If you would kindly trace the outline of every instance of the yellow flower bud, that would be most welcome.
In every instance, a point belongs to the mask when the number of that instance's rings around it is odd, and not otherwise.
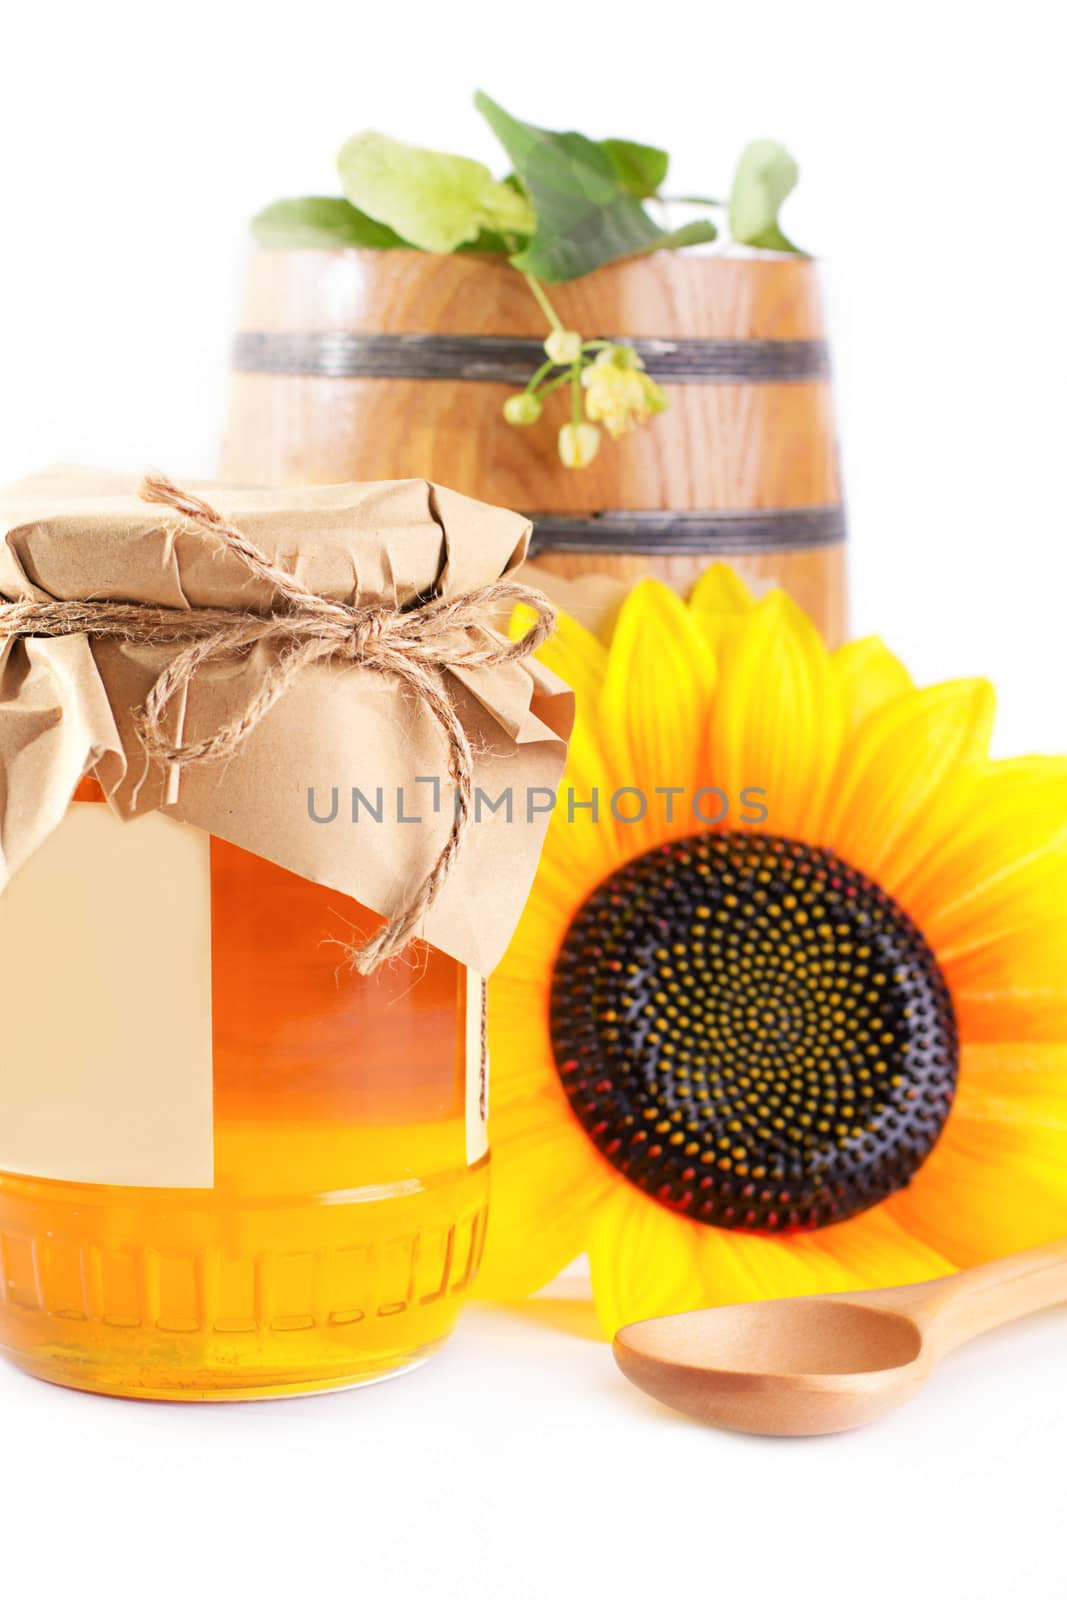
[[[560,458],[564,466],[571,468],[582,468],[588,465],[596,455],[600,441],[600,433],[598,428],[589,423],[576,424],[570,423],[561,427],[559,435],[558,445]]]
[[[582,339],[581,334],[573,330],[555,329],[546,338],[543,346],[547,356],[555,365],[570,366],[581,356]]]
[[[540,418],[542,411],[542,403],[535,394],[523,392],[509,396],[503,407],[503,415],[508,423],[521,426],[534,423]]]

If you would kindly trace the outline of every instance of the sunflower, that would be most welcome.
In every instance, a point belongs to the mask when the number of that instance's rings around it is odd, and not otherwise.
[[[779,590],[756,602],[727,567],[712,568],[687,602],[651,580],[629,593],[607,643],[565,615],[543,658],[576,688],[579,710],[566,777],[527,910],[491,990],[493,1206],[480,1292],[504,1300],[525,1297],[586,1251],[597,1311],[606,1331],[647,1316],[762,1297],[852,1290],[931,1278],[1067,1231],[1067,759],[990,759],[993,690],[974,678],[919,689],[881,641],[867,638],[830,653],[805,615]]]

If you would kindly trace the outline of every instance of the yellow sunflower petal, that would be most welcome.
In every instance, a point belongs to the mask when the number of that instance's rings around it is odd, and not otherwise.
[[[494,977],[490,986],[489,1035],[491,1070],[491,1110],[494,1114],[513,1100],[545,1092],[559,1092],[559,1081],[554,1062],[547,1016],[547,994],[552,970],[538,972],[523,980],[515,976],[517,964],[509,954],[502,972]],[[567,1108],[561,1103],[557,1114],[563,1115]]]
[[[814,1231],[770,1236],[708,1228],[701,1252],[709,1305],[818,1293],[836,1293],[917,1281],[953,1270],[951,1261],[879,1205],[846,1222]]]
[[[837,1293],[918,1281],[955,1271],[954,1261],[912,1231],[881,1206],[837,1226],[808,1233],[766,1236],[704,1226],[656,1203],[620,1181],[592,1216],[588,1244],[597,1312],[609,1334],[628,1321],[710,1306],[817,1293]]]
[[[1067,1037],[1067,920],[1062,911],[1050,919],[1026,921],[1022,926],[1005,932],[974,950],[954,954],[944,964],[955,1004],[962,1038],[970,1041],[1027,1040],[1064,1041]]]
[[[1012,1123],[1037,1132],[1050,1131],[1058,1138],[1067,1132],[1067,1040],[1054,1044],[1004,1043],[963,1047],[959,1087],[953,1113],[1003,1127]],[[1063,1178],[1067,1185],[1067,1169]]]
[[[606,676],[598,710],[598,727],[603,747],[611,753],[616,784],[639,788],[649,800],[647,825],[623,823],[631,854],[647,846],[646,834],[659,828],[660,809],[652,797],[655,788],[669,785],[694,790],[707,731],[716,673],[714,656],[695,618],[678,596],[662,584],[647,580],[631,591],[621,611],[612,642]],[[660,829],[660,838],[670,833]]]
[[[756,602],[748,586],[734,568],[723,562],[715,562],[705,570],[689,594],[689,606],[697,615],[714,617],[742,614],[752,609]]]
[[[574,1120],[552,1095],[527,1097],[490,1112],[490,1136],[493,1155],[490,1214],[485,1252],[476,1291],[484,1298],[519,1299],[541,1288],[583,1251],[597,1204],[608,1191],[612,1176]]]
[[[821,840],[892,893],[911,867],[942,839],[956,819],[961,771],[985,761],[995,702],[991,686],[983,680],[962,680],[895,696],[865,718],[843,746]]]
[[[689,594],[689,608],[699,622],[704,636],[717,654],[730,646],[736,638],[744,619],[756,605],[756,597],[734,568],[720,561],[706,570]]]
[[[551,849],[539,870],[538,885],[561,906],[568,909],[567,921],[585,898],[623,859],[611,816],[597,820],[581,809],[585,790],[576,787],[574,791],[575,808],[569,818],[563,801],[559,815],[550,827],[546,852]]]
[[[705,1282],[705,1303],[709,1305],[732,1304],[761,1299],[772,1299],[827,1291],[838,1286],[836,1280],[831,1281],[795,1246],[796,1236],[773,1237],[709,1227],[702,1230],[701,1265]]]
[[[1011,932],[1025,932],[1067,910],[1067,758],[1029,758],[990,763],[978,772],[969,785],[949,835],[898,882],[897,891],[920,922],[943,962],[958,960]]]
[[[588,701],[578,700],[578,713],[570,742],[568,760],[546,838],[535,888],[542,885],[546,893],[556,896],[573,911],[588,892],[635,849],[628,839],[619,838],[626,825],[615,823],[609,802],[616,786],[597,724],[595,712]]]
[[[587,1240],[595,1306],[602,1325],[609,1336],[625,1323],[677,1311],[695,1309],[706,1303],[704,1278],[700,1264],[701,1226],[649,1199],[620,1177],[592,1214]]]
[[[1067,1038],[1067,760],[1033,758],[968,765],[947,780],[938,798],[936,836],[912,844],[910,858],[883,872],[894,894],[922,927],[949,982],[965,1039]]]
[[[956,1271],[956,1263],[942,1250],[935,1247],[915,1226],[909,1228],[883,1203],[847,1221],[797,1237],[794,1246],[812,1268],[822,1286],[820,1292],[857,1291],[923,1281]]]
[[[968,1046],[963,1050],[959,1094],[940,1140],[909,1186],[887,1203],[898,1220],[964,1266],[1028,1247],[1067,1233],[1067,1045],[1006,1044]]]
[[[760,602],[744,619],[722,661],[709,738],[707,782],[715,785],[733,799],[745,789],[763,789],[769,814],[767,825],[771,831],[805,839],[818,826],[842,737],[841,693],[832,675],[828,652],[809,618],[783,593],[777,590]]]
[[[575,692],[579,707],[596,707],[607,670],[608,652],[600,640],[565,611],[558,611],[554,633],[538,652],[538,658],[543,664],[563,678]],[[516,612],[517,621],[512,624],[512,637],[521,637],[526,631],[534,614],[521,606]],[[528,619],[522,626],[523,614]]]
[[[878,637],[867,637],[847,644],[836,650],[831,657],[832,671],[841,691],[847,728],[854,729],[869,715],[890,700],[913,688],[912,680],[906,668]]]

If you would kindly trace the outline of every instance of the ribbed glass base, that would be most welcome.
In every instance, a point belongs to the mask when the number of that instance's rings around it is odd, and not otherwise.
[[[439,1340],[393,1365],[355,1375],[339,1376],[332,1382],[321,1373],[304,1381],[293,1381],[291,1372],[259,1374],[261,1381],[228,1388],[219,1385],[217,1372],[187,1373],[180,1388],[116,1382],[105,1373],[96,1374],[91,1367],[71,1362],[66,1351],[46,1352],[32,1362],[0,1346],[0,1352],[28,1375],[59,1386],[107,1397],[162,1402],[227,1402],[286,1399],[333,1393],[380,1384],[420,1368],[443,1340]]]
[[[381,1380],[419,1364],[449,1334],[473,1281],[484,1241],[488,1163],[428,1184],[406,1181],[372,1190],[241,1201],[212,1192],[99,1190],[0,1175],[0,1352],[27,1372],[51,1382],[108,1395],[150,1399],[228,1400],[309,1394]]]

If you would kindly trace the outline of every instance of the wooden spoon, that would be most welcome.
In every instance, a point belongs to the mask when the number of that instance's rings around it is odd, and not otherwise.
[[[614,1341],[614,1357],[625,1376],[649,1395],[700,1420],[736,1430],[782,1436],[811,1435],[841,1431],[869,1422],[913,1396],[945,1353],[990,1329],[1067,1300],[1067,1239],[940,1279],[883,1290],[767,1301],[702,1310],[638,1322],[620,1329]]]

